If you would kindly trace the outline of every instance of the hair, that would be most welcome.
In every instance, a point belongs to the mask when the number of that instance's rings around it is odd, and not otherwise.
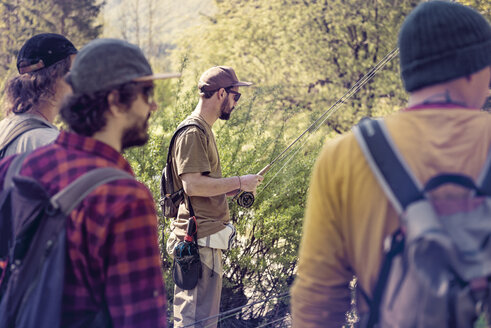
[[[212,97],[219,89],[217,90],[210,91],[206,91],[202,89],[201,88],[199,94],[206,99],[208,99]],[[231,86],[229,87],[224,88],[228,94],[233,87],[234,86]]]
[[[141,89],[138,87],[136,82],[129,82],[113,88],[112,90],[99,91],[92,94],[72,94],[67,97],[61,106],[60,113],[62,119],[69,127],[73,131],[78,134],[86,136],[92,136],[97,132],[103,129],[107,122],[106,113],[109,109],[108,96],[112,91],[117,91],[118,96],[117,103],[128,109],[136,98]]]
[[[204,98],[207,99],[211,98],[218,90],[208,91],[203,90],[203,88],[202,87],[199,91],[199,95]]]
[[[5,110],[5,114],[13,113],[18,114],[25,113],[38,105],[41,100],[49,99],[54,96],[56,92],[55,88],[57,81],[65,75],[70,70],[71,62],[70,56],[69,56],[48,67],[35,71],[19,75],[14,77],[9,80],[5,88],[7,103]]]

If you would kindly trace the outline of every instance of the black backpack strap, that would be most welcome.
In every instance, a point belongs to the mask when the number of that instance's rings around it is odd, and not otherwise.
[[[174,133],[171,139],[168,150],[167,157],[167,164],[170,168],[172,165],[171,161],[172,155],[172,150],[176,139],[180,132],[187,128],[191,126],[195,126],[198,128],[206,135],[206,133],[203,127],[196,123],[185,123],[178,127]],[[193,208],[191,204],[190,197],[186,195],[186,197],[188,200],[189,209],[191,216],[195,216]],[[172,192],[174,192],[174,189],[172,177],[170,177],[172,181],[168,181],[172,184]],[[172,169],[170,169],[169,172],[172,172]]]
[[[488,196],[491,196],[491,148],[488,153],[488,156],[483,168],[478,179],[477,180],[477,186],[481,193]]]
[[[424,199],[423,188],[412,173],[391,139],[383,121],[379,120],[374,120],[366,118],[353,128],[353,132],[368,163],[377,180],[391,203],[399,214],[403,213],[408,205],[418,200]]]
[[[176,139],[180,132],[187,128],[191,126],[195,126],[198,128],[206,135],[206,133],[203,127],[196,123],[185,123],[177,128],[172,137],[168,148],[167,159],[167,164],[169,164],[171,160],[171,156],[173,147]]]
[[[14,158],[8,168],[6,173],[3,188],[3,190],[5,190],[13,184],[13,177],[19,173],[22,167],[23,162],[26,157],[29,153],[21,153]]]
[[[28,131],[40,128],[50,128],[50,126],[44,122],[34,118],[30,118],[23,121],[16,125],[13,129],[8,132],[4,138],[0,143],[0,158],[4,157],[5,152],[12,142],[14,141],[23,134]]]
[[[50,201],[54,209],[60,209],[63,213],[67,215],[90,193],[96,188],[111,181],[122,179],[135,179],[132,175],[120,169],[106,167],[104,168],[100,168],[94,169],[84,174],[52,197]]]
[[[370,301],[365,293],[365,299],[370,309],[365,327],[363,328],[372,328],[378,323],[380,314],[379,310],[389,276],[393,260],[397,255],[403,252],[405,244],[405,237],[400,228],[390,237],[391,241],[390,248],[386,252],[383,260],[378,279],[373,292],[372,300]]]

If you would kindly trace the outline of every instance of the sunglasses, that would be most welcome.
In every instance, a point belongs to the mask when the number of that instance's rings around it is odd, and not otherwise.
[[[234,94],[234,101],[237,103],[241,96],[241,93],[228,89],[226,89],[224,90],[228,93]]]
[[[147,104],[151,104],[155,102],[154,93],[154,86],[152,85],[142,85],[140,88],[140,92],[142,93],[144,100]]]

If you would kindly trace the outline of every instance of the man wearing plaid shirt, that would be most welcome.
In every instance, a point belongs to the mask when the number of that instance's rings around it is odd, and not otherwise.
[[[63,297],[63,309],[62,326],[81,325],[102,309],[106,309],[113,327],[166,327],[166,302],[157,237],[157,219],[152,195],[144,185],[134,180],[125,179],[108,183],[97,188],[70,214],[66,225],[67,241],[67,259]],[[19,174],[37,179],[52,196],[57,192],[86,172],[99,167],[114,167],[133,174],[131,168],[120,152],[126,148],[145,144],[148,138],[147,129],[150,115],[157,107],[152,97],[153,80],[174,77],[169,74],[153,74],[150,66],[139,48],[124,41],[112,39],[100,39],[91,42],[80,51],[66,80],[73,89],[73,93],[65,102],[60,112],[71,132],[62,131],[54,144],[39,148],[28,155]],[[0,162],[0,186],[2,186],[6,171],[15,155]]]

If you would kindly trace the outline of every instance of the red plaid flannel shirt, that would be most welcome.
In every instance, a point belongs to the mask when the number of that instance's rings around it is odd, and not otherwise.
[[[166,327],[166,301],[157,236],[157,220],[154,201],[148,189],[139,182],[127,179],[108,183],[95,189],[71,214],[67,223],[67,238],[68,258],[66,270],[63,303],[63,325],[75,322],[88,313],[98,311],[106,301],[114,327]],[[133,173],[127,161],[113,148],[94,139],[62,131],[54,144],[39,148],[27,157],[21,170],[21,175],[32,177],[41,182],[49,194],[53,195],[83,174],[97,167],[115,167]],[[14,157],[10,157],[0,162],[0,188],[2,188],[6,170]]]

